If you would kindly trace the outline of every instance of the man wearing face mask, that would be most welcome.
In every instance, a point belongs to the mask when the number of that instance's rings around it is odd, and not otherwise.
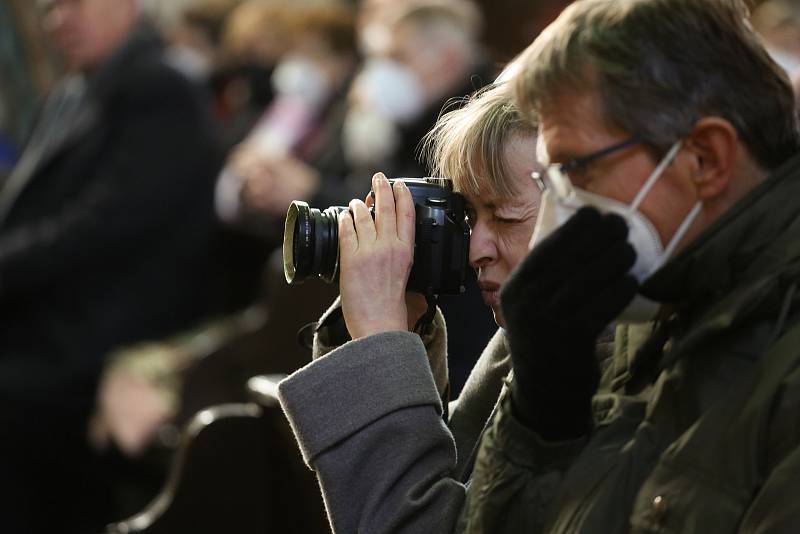
[[[418,159],[420,141],[433,126],[444,108],[455,99],[462,99],[493,79],[495,74],[478,42],[481,23],[480,12],[472,2],[464,0],[416,0],[409,2],[376,7],[377,13],[361,29],[361,44],[366,57],[364,66],[354,82],[350,104],[343,126],[343,149],[352,168],[347,181],[349,198],[363,196],[368,177],[378,168],[389,176],[423,176],[427,172]],[[483,346],[496,327],[483,307],[476,282],[470,277],[465,295],[442,298],[440,302],[448,325],[453,382],[456,388],[464,381],[478,355],[476,348]]]
[[[477,41],[480,25],[480,15],[473,3],[462,0],[426,0],[384,7],[385,13],[362,29],[361,42],[367,60],[353,87],[350,107],[344,123],[344,148],[350,162],[357,169],[366,170],[368,175],[377,168],[386,170],[390,176],[417,176],[424,172],[415,157],[419,142],[436,121],[444,104],[451,98],[460,98],[472,93],[493,78],[488,62]]]
[[[235,151],[221,176],[217,189],[216,208],[221,219],[231,224],[248,223],[282,229],[287,207],[292,200],[314,196],[324,187],[322,175],[339,177],[347,172],[340,141],[342,121],[345,109],[345,95],[357,64],[353,14],[350,9],[337,6],[315,6],[296,9],[288,15],[288,28],[294,36],[271,76],[276,96],[242,144]]]
[[[515,374],[478,454],[472,488],[461,524],[466,532],[789,532],[799,523],[796,501],[800,453],[798,418],[800,335],[798,290],[800,258],[798,124],[789,79],[770,58],[750,26],[745,5],[737,0],[582,0],[567,9],[524,53],[515,83],[518,104],[539,124],[539,157],[550,166],[535,176],[545,191],[531,250],[500,293]],[[607,324],[618,324],[615,359],[602,377],[594,357],[594,342]]]

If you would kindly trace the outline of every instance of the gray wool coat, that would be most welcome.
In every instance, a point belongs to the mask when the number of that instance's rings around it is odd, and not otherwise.
[[[423,339],[411,332],[388,332],[349,342],[342,319],[330,322],[314,336],[314,361],[281,382],[278,395],[308,466],[316,472],[334,533],[448,533],[454,530],[462,510],[477,444],[495,409],[510,366],[509,352],[502,329],[493,337],[474,368],[459,398],[450,404],[449,417],[443,416],[443,397],[447,389],[446,339],[443,316],[438,312],[432,333]],[[339,305],[338,301],[323,315],[322,324]]]

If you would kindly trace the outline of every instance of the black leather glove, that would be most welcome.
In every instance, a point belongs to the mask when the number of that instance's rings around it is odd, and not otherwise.
[[[561,227],[535,247],[511,275],[500,294],[515,376],[512,386],[512,400],[516,415],[545,440],[552,441],[575,438],[586,434],[591,428],[591,398],[596,393],[600,373],[595,354],[595,344],[600,333],[630,303],[638,288],[637,282],[628,272],[635,262],[635,251],[627,240],[628,229],[624,219],[616,215],[602,215],[595,208],[582,208]]]

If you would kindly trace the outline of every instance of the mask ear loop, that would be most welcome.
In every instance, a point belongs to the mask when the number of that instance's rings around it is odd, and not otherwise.
[[[664,254],[664,259],[670,258],[675,249],[702,210],[702,202],[698,201],[681,224],[668,245],[665,249]]]
[[[651,174],[630,205],[629,212],[637,211],[644,199],[669,165],[673,162],[683,145],[683,141],[681,140],[673,145],[665,156]]]
[[[683,145],[683,141],[679,140],[673,145],[648,178],[629,206],[629,216],[637,212],[645,197],[646,197],[663,174],[667,167],[673,162]],[[668,245],[663,250],[663,254],[658,258],[654,267],[656,270],[662,266],[671,255],[672,252],[691,224],[699,213],[701,205],[698,203],[684,220]],[[657,234],[653,238],[658,239]]]
[[[646,196],[669,165],[673,162],[683,145],[682,139],[674,144],[650,176],[634,199],[630,206],[630,212],[637,211]],[[673,252],[702,210],[702,202],[698,201],[683,221],[664,250],[660,263],[664,263],[667,259],[671,257]]]

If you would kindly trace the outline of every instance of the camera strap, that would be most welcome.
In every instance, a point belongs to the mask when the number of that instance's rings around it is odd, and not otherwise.
[[[425,296],[427,304],[427,311],[422,315],[413,328],[413,332],[421,336],[428,335],[434,319],[438,302],[437,296],[429,292]]]
[[[300,346],[310,349],[313,349],[313,340],[314,334],[324,327],[343,327],[343,313],[341,307],[337,307],[330,312],[322,321],[309,323],[300,328],[297,334],[297,340]],[[427,306],[426,312],[422,315],[413,328],[413,332],[421,336],[428,335],[434,320],[438,303],[437,296],[431,293],[425,295]],[[344,330],[343,335],[347,335],[346,330]]]

